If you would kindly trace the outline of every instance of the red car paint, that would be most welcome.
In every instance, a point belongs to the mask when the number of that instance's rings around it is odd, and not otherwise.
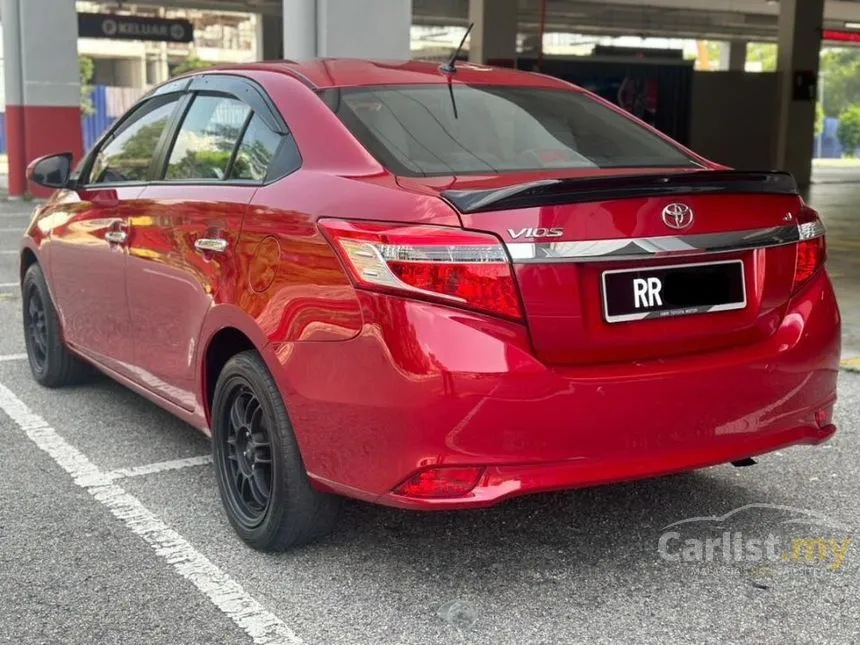
[[[430,178],[395,177],[370,155],[315,93],[315,88],[445,83],[449,80],[430,64],[330,60],[246,65],[215,71],[248,77],[264,89],[290,128],[302,157],[301,169],[264,186],[149,184],[132,187],[62,190],[38,210],[24,240],[23,260],[43,263],[69,347],[129,387],[207,433],[213,380],[208,359],[218,344],[239,335],[258,350],[279,385],[311,480],[322,489],[389,505],[419,509],[481,507],[514,495],[605,483],[700,468],[830,437],[840,346],[840,316],[830,283],[817,255],[811,277],[795,285],[796,244],[732,251],[707,258],[742,260],[748,304],[740,310],[616,324],[602,318],[600,276],[603,270],[701,261],[700,257],[605,262],[512,264],[522,309],[519,315],[501,316],[424,294],[371,290],[355,283],[343,254],[319,220],[438,226],[482,232],[482,238],[513,243],[509,230],[561,228],[560,242],[660,237],[671,234],[659,215],[668,202],[682,200],[697,212],[686,236],[779,227],[815,217],[796,196],[738,194],[650,196],[459,214],[440,194],[446,190],[502,187],[549,177],[642,175],[643,171],[617,169]],[[461,65],[451,83],[525,86],[581,91],[550,77]],[[215,235],[228,240],[229,252],[219,256],[195,251],[194,240]],[[113,229],[129,232],[125,246],[108,245],[104,235]],[[427,497],[421,486],[439,475],[441,496]],[[685,151],[709,170],[723,168]]]

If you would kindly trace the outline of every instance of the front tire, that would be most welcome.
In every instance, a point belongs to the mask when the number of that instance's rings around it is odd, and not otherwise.
[[[281,395],[274,380],[259,355],[253,351],[245,351],[231,358],[222,370],[216,385],[212,409],[212,449],[220,495],[229,521],[239,536],[253,548],[266,551],[281,551],[313,541],[330,532],[335,522],[339,504],[339,498],[315,490],[311,487]]]
[[[33,264],[27,269],[22,285],[22,298],[23,320],[26,348],[32,375],[37,382],[45,387],[56,388],[80,382],[89,374],[90,370],[88,365],[69,352],[63,340],[58,316],[52,301],[42,269],[38,264]]]

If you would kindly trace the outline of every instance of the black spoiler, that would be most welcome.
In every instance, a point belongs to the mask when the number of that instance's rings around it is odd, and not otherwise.
[[[702,170],[702,171],[541,180],[495,189],[469,190],[449,190],[442,192],[442,197],[464,214],[501,209],[511,209],[642,197],[724,193],[792,195],[800,194],[794,177],[789,172],[773,171]]]

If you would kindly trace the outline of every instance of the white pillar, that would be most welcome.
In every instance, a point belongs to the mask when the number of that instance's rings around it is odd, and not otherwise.
[[[108,84],[124,87],[144,87],[146,84],[146,62],[145,57],[138,57],[136,58],[124,58],[114,59],[113,68],[113,81]]]
[[[283,18],[283,56],[287,59],[299,60],[320,57],[343,57],[389,59],[408,59],[410,55],[410,32],[412,13],[411,0],[282,0]]]
[[[282,0],[283,46],[283,55],[285,59],[299,60],[313,58],[317,55],[316,33],[317,29],[317,0]]]
[[[77,17],[74,3],[51,0],[2,0],[2,25],[4,37],[4,65],[5,69],[7,134],[9,166],[9,196],[21,196],[27,189],[24,173],[27,163],[40,155],[68,151],[78,158],[82,155],[82,141],[80,119],[80,89],[77,50]],[[45,189],[29,187],[35,195],[46,195]]]
[[[747,55],[747,41],[743,40],[735,40],[721,43],[720,56],[720,70],[725,71],[745,71],[745,67]]]
[[[809,186],[811,178],[811,165],[813,150],[815,110],[824,9],[824,0],[782,0],[780,5],[778,67],[780,86],[776,158],[778,166],[793,173],[801,187]]]
[[[159,44],[159,50],[157,64],[157,82],[160,83],[166,81],[170,77],[170,73],[168,51],[166,41]]]
[[[2,18],[4,61],[5,121],[8,166],[8,196],[12,199],[20,199],[26,191],[25,169],[27,164],[24,135],[23,92],[23,79],[19,0],[2,0]]]
[[[474,25],[469,42],[469,61],[479,63],[492,63],[512,66],[516,59],[516,45],[518,22],[518,0],[469,0],[469,19]]]
[[[348,57],[401,60],[410,58],[410,32],[412,16],[412,0],[317,0],[317,55],[324,57]]]

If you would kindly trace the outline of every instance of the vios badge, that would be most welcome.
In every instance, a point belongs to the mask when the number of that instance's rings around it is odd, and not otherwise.
[[[550,238],[561,237],[564,233],[563,228],[541,228],[529,227],[516,230],[517,229],[506,229],[511,238],[515,239],[526,238],[534,239],[541,238]]]
[[[674,229],[683,229],[688,227],[694,222],[694,215],[693,211],[688,205],[680,203],[671,203],[664,208],[662,212],[662,219],[665,225]]]

